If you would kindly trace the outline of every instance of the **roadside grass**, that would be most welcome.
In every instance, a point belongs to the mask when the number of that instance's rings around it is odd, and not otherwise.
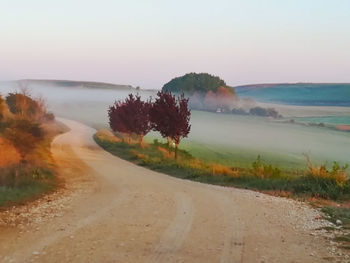
[[[332,207],[328,206],[330,207],[324,207],[320,210],[330,217],[327,219],[336,225],[336,221],[340,219],[342,223],[341,225],[342,231],[335,236],[334,241],[338,242],[339,246],[338,247],[343,249],[350,250],[350,208],[346,207],[336,207],[332,206]],[[333,229],[329,231],[331,231],[335,229],[334,227]]]
[[[107,136],[101,136],[100,130],[94,137],[95,141],[103,148],[107,151],[121,158],[156,171],[180,178],[206,183],[227,186],[233,186],[241,188],[262,191],[274,195],[308,197],[315,197],[336,200],[346,200],[350,199],[350,184],[349,180],[339,183],[336,179],[338,175],[331,170],[324,170],[324,166],[316,167],[312,167],[314,170],[296,170],[282,169],[276,166],[265,163],[259,156],[251,165],[233,166],[224,165],[221,163],[204,160],[193,156],[188,152],[183,149],[179,150],[178,160],[174,161],[174,154],[173,149],[168,149],[167,144],[155,140],[142,148],[137,144],[129,144],[123,141],[122,137],[115,141],[116,136],[111,133]]]
[[[37,145],[34,151],[30,154],[25,162],[21,162],[10,166],[0,168],[0,207],[4,207],[15,204],[21,204],[28,200],[32,200],[55,189],[60,184],[56,176],[55,164],[50,149],[51,143],[54,137],[66,131],[67,129],[63,124],[56,122],[43,124],[43,128],[45,132],[45,137],[41,143]]]
[[[33,163],[20,163],[9,167],[0,169],[0,206],[8,205],[9,204],[20,203],[28,199],[33,199],[51,190],[53,190],[58,183],[54,174],[54,171],[50,168],[39,167]]]
[[[323,212],[329,216],[331,218],[329,219],[332,223],[336,224],[336,220],[338,219],[342,221],[342,227],[350,229],[350,208],[344,207],[336,207],[332,206],[330,207],[326,207],[322,208],[322,212]]]
[[[13,188],[9,187],[3,187],[5,186],[0,187],[0,206],[8,205],[16,203],[17,204],[24,202],[24,201],[29,199],[33,199],[53,189],[54,188],[54,184],[49,184],[42,182],[34,181],[32,182],[22,186]]]

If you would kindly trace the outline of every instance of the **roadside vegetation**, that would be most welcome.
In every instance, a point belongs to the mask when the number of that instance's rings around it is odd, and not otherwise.
[[[96,142],[103,148],[109,152],[121,158],[156,171],[162,172],[172,176],[201,182],[226,186],[234,186],[246,189],[258,190],[275,195],[288,197],[293,196],[306,197],[313,197],[343,201],[350,199],[350,181],[344,178],[345,170],[336,163],[331,169],[325,169],[324,165],[296,173],[281,170],[277,167],[263,162],[260,156],[247,168],[226,166],[221,164],[205,162],[199,159],[194,157],[188,152],[183,150],[179,150],[177,160],[175,160],[175,149],[169,148],[167,143],[162,143],[156,140],[152,143],[146,144],[141,148],[135,141],[127,142],[122,134],[114,134],[105,130],[101,130],[94,137]]]
[[[335,233],[334,237],[334,241],[338,242],[338,247],[343,249],[350,250],[350,208],[348,207],[336,206],[327,206],[322,208],[322,213],[323,211],[326,215],[328,220],[332,222],[333,223],[333,227],[327,227],[326,229],[327,231]]]
[[[54,163],[50,151],[50,144],[54,136],[62,129],[54,120],[54,114],[47,112],[44,100],[40,98],[33,98],[25,88],[20,92],[10,93],[5,97],[0,96],[0,206],[14,202],[19,202],[29,198],[32,198],[52,189],[57,183],[54,174]]]
[[[160,132],[160,127],[154,124],[154,120],[160,120],[163,126],[168,128],[167,133],[159,132],[168,142],[161,142],[156,139],[151,143],[145,144],[135,143],[140,135],[131,131],[126,135],[125,131],[113,128],[113,119],[110,114],[110,125],[114,133],[107,131],[99,131],[95,136],[96,142],[102,147],[113,154],[142,166],[174,176],[207,183],[258,190],[277,195],[288,196],[313,197],[336,200],[350,200],[350,182],[346,173],[347,165],[341,166],[335,161],[331,168],[324,165],[314,166],[309,157],[305,155],[306,162],[305,169],[296,171],[290,170],[283,170],[272,164],[266,163],[260,155],[250,166],[229,166],[213,162],[204,161],[194,157],[189,152],[182,150],[178,150],[177,143],[173,144],[172,140],[177,138],[169,133],[169,129],[175,129],[177,136],[184,137],[189,133],[189,111],[187,107],[188,100],[181,97],[176,101],[174,96],[167,92],[167,96],[171,96],[176,103],[163,103],[162,109],[158,115],[153,115],[152,109],[163,95],[161,91],[153,105],[149,106],[149,115],[141,115],[149,118],[150,128]],[[183,112],[187,112],[188,118],[182,118],[183,123],[175,118],[176,114],[180,115],[181,101],[182,103]],[[128,100],[116,103],[113,107],[128,104]],[[172,119],[167,117],[172,115]]]

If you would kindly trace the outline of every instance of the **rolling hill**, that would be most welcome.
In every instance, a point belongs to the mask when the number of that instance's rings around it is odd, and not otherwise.
[[[350,106],[350,83],[328,83],[330,84],[323,83],[319,84],[313,83],[298,83],[294,84],[260,84],[239,86],[235,88],[237,94],[241,97],[249,97],[264,102],[270,102],[295,105],[331,106]]]

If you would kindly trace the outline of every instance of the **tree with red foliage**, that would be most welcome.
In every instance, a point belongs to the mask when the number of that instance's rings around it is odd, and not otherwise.
[[[222,109],[220,110],[230,111],[232,110],[234,103],[235,102],[237,98],[235,94],[232,91],[225,87],[221,86],[222,87],[219,87],[216,93],[216,99],[218,107]]]
[[[178,146],[180,142],[181,138],[187,137],[190,131],[191,126],[189,123],[191,113],[188,107],[188,99],[185,98],[183,94],[177,98],[169,92],[163,92],[159,91],[157,94],[157,97],[150,110],[150,119],[154,129],[159,132],[164,138],[168,137],[174,141],[175,145],[175,159],[177,159],[177,154]]]
[[[216,96],[216,94],[212,91],[211,90],[207,92],[204,99],[204,103],[203,103],[206,110],[215,111],[217,110],[218,106]]]
[[[125,101],[116,101],[114,105],[110,107],[108,111],[109,119],[109,123],[112,130],[116,132],[126,133],[129,137],[129,141],[130,143],[131,134],[134,133],[139,136],[139,140],[140,146],[142,146],[143,138],[151,129],[150,119],[149,116],[149,112],[151,105],[150,101],[142,101],[139,95],[134,96],[133,94],[129,94]]]

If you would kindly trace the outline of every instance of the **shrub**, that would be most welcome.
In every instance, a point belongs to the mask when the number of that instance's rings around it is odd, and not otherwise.
[[[272,166],[271,164],[269,165],[264,164],[261,159],[261,157],[259,154],[257,158],[252,164],[252,174],[258,177],[263,178],[280,178],[281,176],[281,170],[277,167]]]
[[[4,104],[5,102],[1,95],[0,96],[0,122],[2,121],[4,116],[5,106]]]
[[[278,118],[282,116],[273,108],[267,108],[267,109],[260,107],[254,107],[249,110],[249,113],[252,115],[264,117],[269,117]]]
[[[332,180],[340,187],[344,187],[346,182],[348,181],[346,170],[348,168],[348,164],[343,165],[345,166],[340,166],[338,162],[333,162],[331,169],[327,169],[326,164],[322,164],[321,166],[317,167],[314,166],[311,162],[309,156],[305,154],[305,156],[307,160],[307,167],[308,165],[307,175],[314,177]]]
[[[18,152],[11,142],[5,139],[0,136],[0,167],[5,167],[19,162],[21,158],[20,154]]]
[[[37,123],[34,123],[26,119],[19,119],[17,118],[10,121],[4,133],[4,137],[14,145],[17,150],[20,154],[22,159],[25,159],[26,155],[35,150],[37,145],[44,137],[44,132]]]
[[[212,171],[212,175],[219,175],[234,176],[238,176],[239,174],[239,173],[236,169],[235,171],[231,168],[230,167],[219,164],[212,164],[211,167]]]
[[[55,119],[55,115],[51,112],[49,112],[45,114],[45,119],[48,121],[54,121]]]
[[[30,163],[20,163],[7,168],[1,168],[0,171],[1,176],[0,177],[0,186],[10,187],[8,188],[21,187],[27,185],[35,181],[43,181],[48,180],[53,178],[53,173],[48,169],[36,166]]]
[[[345,194],[344,189],[337,184],[336,181],[331,178],[327,178],[319,177],[311,175],[305,175],[307,176],[302,176],[293,180],[292,185],[293,192],[297,194],[305,194],[310,195],[316,197],[320,197],[325,199],[329,199],[329,198],[334,200],[338,199]]]
[[[243,115],[247,115],[250,113],[246,112],[243,108],[233,108],[231,112],[233,113],[231,114]]]

